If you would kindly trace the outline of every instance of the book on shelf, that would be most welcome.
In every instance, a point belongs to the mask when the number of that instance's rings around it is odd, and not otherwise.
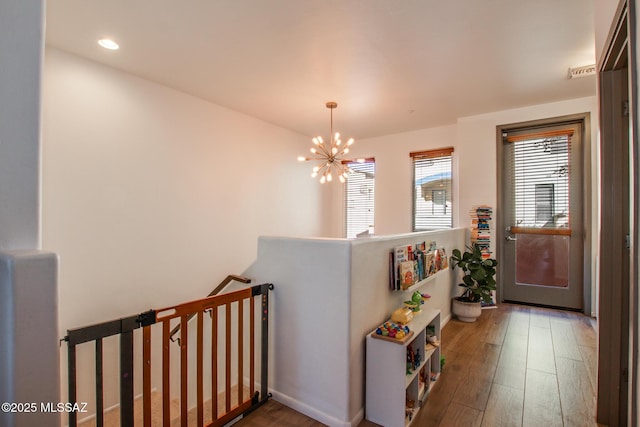
[[[414,278],[414,261],[405,261],[400,264],[400,269],[401,285],[403,290],[411,286],[415,283]]]
[[[448,260],[445,248],[443,247],[438,249],[438,253],[440,254],[440,259],[439,270],[442,270],[448,268]]]
[[[402,284],[402,278],[400,270],[400,266],[403,262],[408,261],[408,250],[406,245],[396,247],[394,251],[395,255],[394,260],[394,275],[395,289],[397,290],[401,288]]]
[[[437,248],[437,242],[433,241],[428,243],[426,242],[419,242],[414,245],[404,245],[396,247],[389,253],[389,289],[393,291],[404,290],[421,281],[426,279],[430,276],[443,269],[448,268],[448,260],[446,251],[444,247]]]

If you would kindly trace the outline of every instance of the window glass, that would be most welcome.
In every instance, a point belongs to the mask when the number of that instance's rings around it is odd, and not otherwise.
[[[374,207],[375,185],[375,161],[372,159],[367,159],[364,163],[354,162],[347,163],[352,172],[351,172],[344,186],[345,190],[346,226],[346,238],[352,238],[362,235],[373,234],[374,228]]]
[[[452,227],[452,148],[411,153],[414,169],[413,196],[413,230],[417,231],[439,229]]]

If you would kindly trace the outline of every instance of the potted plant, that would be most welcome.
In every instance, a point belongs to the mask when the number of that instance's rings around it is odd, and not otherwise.
[[[466,322],[475,322],[477,318],[481,315],[481,302],[492,303],[492,296],[491,292],[496,289],[496,283],[495,279],[497,260],[490,258],[483,259],[481,250],[477,244],[473,244],[463,253],[457,249],[452,250],[451,264],[455,267],[459,267],[463,272],[462,282],[458,285],[466,289],[461,296],[453,298],[452,303],[452,313],[457,316],[459,320]]]

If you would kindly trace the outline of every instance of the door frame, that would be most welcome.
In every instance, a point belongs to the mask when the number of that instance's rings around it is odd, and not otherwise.
[[[620,192],[604,191],[601,202],[600,276],[609,286],[601,286],[599,291],[598,382],[597,422],[609,425],[637,425],[639,400],[638,383],[638,342],[640,338],[638,312],[638,214],[640,203],[638,195],[638,132],[635,123],[638,114],[636,53],[636,11],[635,0],[620,0],[598,66],[599,79],[601,174],[601,189],[608,189],[627,184],[628,208],[626,219],[616,213],[622,209],[624,199]],[[624,69],[626,64],[626,87],[628,98],[628,129],[625,136],[621,132],[619,119],[611,113],[611,108],[619,108],[619,102],[624,94],[621,88],[619,71]],[[621,183],[612,160],[619,156],[622,150],[626,150],[629,160],[628,183]],[[621,272],[622,259],[612,259],[602,251],[602,247],[617,249],[619,257],[624,256],[628,271]],[[626,243],[623,235],[624,227],[629,234],[628,255],[621,250]],[[626,316],[621,314],[620,306],[626,309]],[[625,378],[628,386],[624,388]]]
[[[582,185],[583,233],[583,312],[590,316],[592,308],[591,302],[592,296],[591,288],[592,278],[592,210],[591,205],[592,201],[591,190],[592,182],[591,159],[591,118],[589,112],[581,113],[496,126],[497,172],[497,207],[496,224],[502,224],[503,203],[502,199],[503,189],[503,163],[504,159],[503,140],[503,133],[517,129],[541,127],[571,122],[581,124],[582,132],[582,162],[584,179]],[[504,244],[506,233],[502,226],[496,226],[496,254],[498,259],[503,259],[502,255],[505,251]],[[498,279],[497,300],[503,301],[499,278],[503,275],[503,266],[499,264],[497,273]]]

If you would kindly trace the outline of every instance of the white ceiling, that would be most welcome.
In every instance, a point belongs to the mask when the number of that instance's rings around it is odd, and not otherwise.
[[[166,0],[50,0],[47,5],[47,44],[197,96],[306,135],[328,134],[329,113],[324,102],[336,101],[339,105],[334,114],[334,128],[357,139],[453,123],[459,117],[573,98],[595,95],[596,81],[594,76],[569,81],[568,68],[595,63],[593,0]],[[118,52],[104,50],[95,43],[101,37],[111,37],[122,46]]]

